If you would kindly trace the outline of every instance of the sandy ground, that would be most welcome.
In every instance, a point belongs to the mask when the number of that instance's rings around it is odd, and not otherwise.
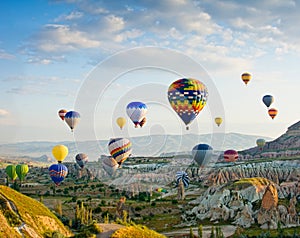
[[[117,230],[124,227],[123,225],[115,224],[109,224],[101,223],[99,224],[102,228],[103,230],[104,231],[96,236],[98,238],[108,238]]]

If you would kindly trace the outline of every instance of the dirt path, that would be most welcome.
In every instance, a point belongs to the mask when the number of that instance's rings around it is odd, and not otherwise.
[[[99,223],[99,224],[103,230],[104,231],[96,236],[98,238],[108,238],[117,230],[124,227],[123,225],[115,224],[111,224]]]

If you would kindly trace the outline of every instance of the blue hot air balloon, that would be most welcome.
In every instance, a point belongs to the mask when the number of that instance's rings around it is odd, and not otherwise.
[[[74,111],[68,111],[65,115],[64,119],[65,121],[71,129],[72,132],[73,130],[79,122],[80,120],[80,114],[78,112]]]
[[[212,147],[206,144],[197,144],[192,150],[192,154],[193,158],[197,163],[200,167],[204,167],[209,161],[212,155],[213,149]]]
[[[64,179],[67,175],[68,174],[68,170],[66,166],[60,163],[56,164],[54,164],[49,167],[49,174],[54,183],[58,186]]]
[[[134,124],[136,128],[137,128],[139,124],[143,119],[146,115],[147,111],[147,105],[141,102],[132,102],[127,105],[126,112],[127,114]]]
[[[274,99],[274,97],[270,95],[266,95],[264,96],[263,96],[262,100],[264,104],[268,107],[273,103]]]

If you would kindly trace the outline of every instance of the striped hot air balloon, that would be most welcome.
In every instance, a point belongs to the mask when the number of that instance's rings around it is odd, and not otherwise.
[[[110,140],[108,144],[108,148],[111,155],[117,162],[120,165],[131,155],[132,151],[132,145],[130,141],[126,138],[115,138]]]
[[[146,104],[145,104],[141,102],[132,102],[128,104],[126,108],[126,112],[127,114],[134,124],[136,128],[137,128],[139,124],[143,119],[145,116],[147,112],[147,108]]]
[[[83,153],[80,153],[76,155],[75,158],[76,161],[78,165],[82,168],[84,168],[84,167],[88,161],[88,155]]]
[[[268,110],[269,117],[270,116],[273,120],[275,118],[278,112],[278,110],[274,108],[272,108]]]
[[[65,115],[67,112],[67,110],[63,109],[62,109],[58,111],[58,114],[61,119],[64,120]]]
[[[190,180],[188,174],[184,171],[177,171],[176,174],[176,185],[177,187],[180,181],[181,179],[183,183],[185,188],[187,188],[189,186]]]
[[[252,77],[250,73],[246,72],[242,74],[241,77],[243,81],[246,85],[248,84]]]
[[[70,111],[66,113],[64,119],[65,121],[71,129],[72,133],[75,127],[76,127],[80,120],[80,114],[78,112],[74,111]]]
[[[68,174],[68,170],[66,166],[60,163],[56,164],[54,164],[49,167],[49,174],[54,183],[58,186],[64,179],[67,175]]]
[[[113,158],[105,158],[102,162],[103,167],[106,172],[111,176],[113,176],[118,168],[119,166],[118,162]]]

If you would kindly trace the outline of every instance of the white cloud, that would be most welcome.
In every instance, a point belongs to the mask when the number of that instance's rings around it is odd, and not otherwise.
[[[5,117],[9,115],[10,114],[9,111],[8,111],[4,109],[0,109],[0,117]]]
[[[60,16],[55,19],[54,18],[54,22],[68,21],[75,20],[82,18],[85,15],[81,12],[77,11],[74,11],[69,14],[68,15],[64,14]]]
[[[10,60],[15,58],[15,56],[6,52],[5,50],[1,49],[0,50],[0,59],[5,59]]]

